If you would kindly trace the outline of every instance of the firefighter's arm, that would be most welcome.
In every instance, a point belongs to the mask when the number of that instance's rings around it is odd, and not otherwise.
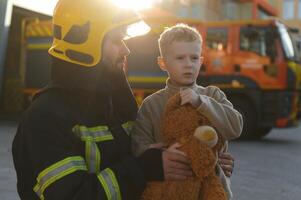
[[[143,153],[148,149],[155,143],[156,143],[155,138],[153,134],[154,130],[150,108],[150,107],[147,102],[143,102],[138,112],[137,117],[130,135],[131,135],[131,140],[132,150],[135,156],[139,156]]]
[[[40,199],[54,200],[68,199],[72,200],[93,199],[134,199],[143,191],[145,183],[143,174],[135,158],[129,155],[121,159],[112,165],[96,173],[89,173],[87,168],[85,156],[79,152],[84,152],[85,144],[72,135],[73,133],[69,128],[68,121],[55,117],[48,116],[36,116],[27,121],[23,129],[26,133],[29,146],[28,148],[30,160],[28,163],[28,170],[23,173],[33,173],[36,180],[32,188]]]
[[[232,103],[228,101],[225,94],[218,88],[210,85],[207,89],[207,95],[200,95],[201,105],[196,109],[200,112],[206,116],[213,125],[222,135],[226,140],[234,139],[240,136],[243,127],[243,123],[242,116],[238,111],[234,109]]]

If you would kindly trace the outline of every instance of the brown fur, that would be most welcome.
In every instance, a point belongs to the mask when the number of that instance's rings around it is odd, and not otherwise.
[[[180,150],[186,153],[191,162],[191,167],[196,177],[183,181],[175,181],[149,182],[143,194],[142,199],[147,200],[226,200],[227,197],[220,180],[216,173],[217,153],[222,147],[224,143],[220,136],[217,144],[212,149],[205,144],[200,143],[193,135],[196,128],[202,125],[211,125],[207,118],[203,116],[198,112],[192,106],[187,104],[183,106],[180,105],[180,95],[178,94],[169,99],[166,106],[162,122],[162,132],[165,142],[169,146],[177,142],[182,143]]]

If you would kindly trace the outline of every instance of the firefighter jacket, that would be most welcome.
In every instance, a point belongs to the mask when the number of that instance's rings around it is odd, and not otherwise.
[[[82,72],[77,75],[71,65],[54,59],[55,66],[60,66],[63,70],[59,69],[59,74],[68,72],[70,76],[61,80],[55,71],[53,74],[52,83],[35,97],[33,102],[22,118],[13,142],[13,157],[18,181],[17,185],[19,196],[23,199],[29,200],[40,199],[67,200],[127,199],[131,200],[138,199],[145,186],[146,180],[149,176],[154,180],[162,180],[162,163],[160,150],[151,150],[138,158],[131,156],[129,134],[135,115],[136,110],[128,85],[120,84],[120,88],[114,88],[108,85],[112,80],[104,82],[103,80],[95,83],[102,85],[101,87],[96,87],[92,84],[81,80]],[[112,73],[103,73],[107,76],[113,76]],[[115,80],[117,87],[121,79]],[[94,87],[91,91],[90,84]]]

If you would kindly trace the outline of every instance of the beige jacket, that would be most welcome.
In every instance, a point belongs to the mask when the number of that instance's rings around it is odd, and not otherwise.
[[[162,115],[168,98],[180,91],[180,88],[172,85],[169,80],[167,80],[166,87],[163,89],[153,94],[146,98],[139,109],[137,118],[132,130],[131,137],[132,135],[132,148],[135,155],[138,156],[148,149],[151,144],[163,142],[163,138],[160,132],[160,124]],[[243,125],[242,117],[240,113],[234,109],[230,101],[228,101],[224,93],[219,88],[214,86],[202,87],[195,84],[189,88],[191,88],[200,95],[201,103],[197,110],[207,117],[220,134],[227,140],[238,138],[241,133]],[[230,188],[230,180],[224,174],[219,165],[217,170],[230,199],[233,196]],[[227,143],[223,152],[227,151]]]

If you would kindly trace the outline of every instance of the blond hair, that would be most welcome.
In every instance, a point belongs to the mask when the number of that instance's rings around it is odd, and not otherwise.
[[[167,50],[169,45],[176,41],[178,42],[180,41],[189,42],[193,42],[195,41],[200,42],[201,46],[202,44],[202,38],[199,32],[195,28],[191,27],[186,24],[180,23],[166,29],[165,29],[163,33],[161,33],[160,37],[158,40],[160,55],[163,57],[165,54]]]

